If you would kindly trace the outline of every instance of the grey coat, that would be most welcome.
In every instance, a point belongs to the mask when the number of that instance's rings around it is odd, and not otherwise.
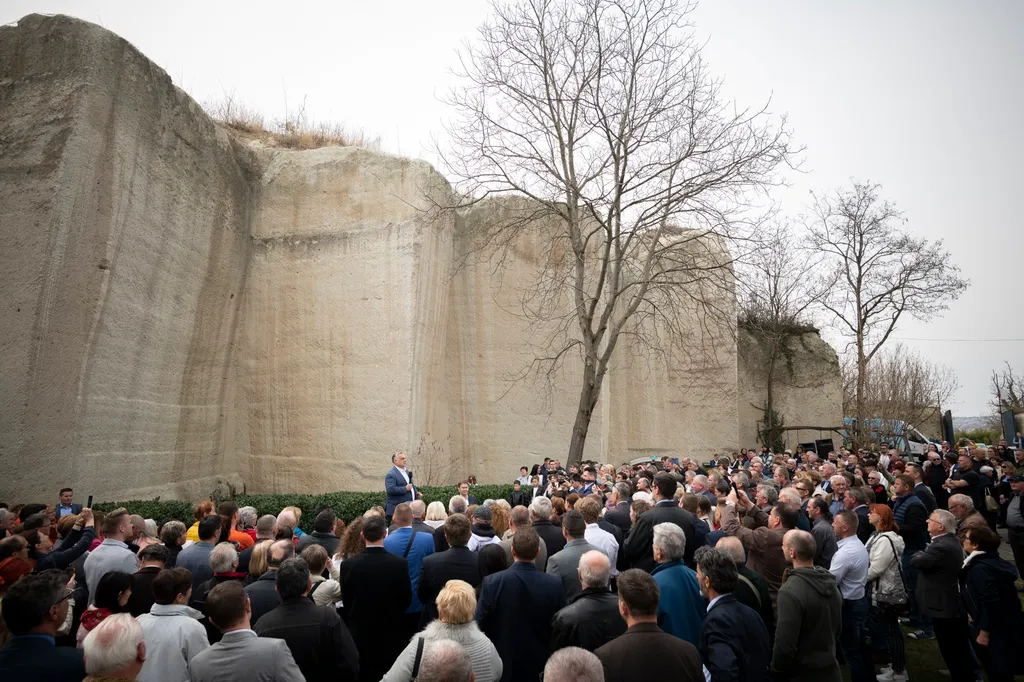
[[[222,640],[195,656],[189,664],[190,682],[306,682],[284,640],[269,638],[259,638],[252,630],[237,630],[224,633]]]
[[[583,592],[578,573],[579,559],[587,552],[595,550],[604,553],[601,549],[581,538],[569,541],[562,550],[548,557],[545,573],[557,576],[561,579],[566,600],[570,601]]]

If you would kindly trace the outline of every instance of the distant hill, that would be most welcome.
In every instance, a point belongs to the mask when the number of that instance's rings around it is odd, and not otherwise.
[[[998,420],[992,416],[972,416],[970,417],[954,417],[953,422],[954,430],[959,431],[968,431],[978,429],[985,429],[998,428]]]

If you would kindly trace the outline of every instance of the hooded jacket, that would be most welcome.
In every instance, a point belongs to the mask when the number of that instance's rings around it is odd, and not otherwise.
[[[777,680],[814,680],[824,682],[841,682],[841,673],[835,654],[835,644],[841,628],[842,598],[834,577],[828,570],[817,566],[812,568],[792,568],[788,570],[786,579],[778,593],[776,631],[771,667]]]

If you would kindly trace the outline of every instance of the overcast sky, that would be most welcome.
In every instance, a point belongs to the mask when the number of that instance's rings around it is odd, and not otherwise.
[[[698,33],[708,41],[704,52],[716,73],[726,78],[726,93],[743,105],[760,105],[771,95],[773,111],[787,113],[797,141],[807,147],[804,173],[791,176],[792,187],[780,196],[787,212],[798,214],[807,204],[810,190],[827,190],[855,178],[883,184],[883,194],[904,211],[912,233],[943,240],[972,285],[939,320],[903,322],[897,335],[927,358],[953,367],[961,386],[950,406],[956,417],[987,413],[990,373],[1006,360],[1024,373],[1024,229],[1014,196],[1022,195],[1024,80],[1024,1],[1008,0],[978,2],[918,1],[706,0],[694,14]],[[424,158],[446,112],[436,98],[448,87],[455,50],[488,14],[484,0],[280,2],[263,1],[154,3],[133,1],[5,0],[0,4],[0,24],[30,13],[64,13],[99,23],[127,38],[201,103],[228,93],[275,118],[305,99],[307,113],[380,136],[385,150]]]

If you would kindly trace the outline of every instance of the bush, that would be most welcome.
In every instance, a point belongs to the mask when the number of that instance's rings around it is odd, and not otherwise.
[[[383,492],[337,492],[321,494],[292,494],[238,495],[231,499],[240,507],[247,506],[255,507],[259,514],[278,514],[285,506],[298,506],[303,512],[300,527],[310,533],[316,513],[326,508],[332,508],[338,516],[348,522],[375,506],[385,506],[386,498]],[[130,513],[153,519],[160,523],[172,519],[182,520],[188,525],[192,524],[194,503],[175,500],[135,500],[123,502],[94,503],[94,510],[106,512],[119,507],[125,507]],[[509,485],[478,485],[471,487],[471,493],[481,502],[486,499],[510,499],[513,487]],[[457,486],[421,487],[424,502],[441,501],[447,509],[448,500],[458,492]]]

